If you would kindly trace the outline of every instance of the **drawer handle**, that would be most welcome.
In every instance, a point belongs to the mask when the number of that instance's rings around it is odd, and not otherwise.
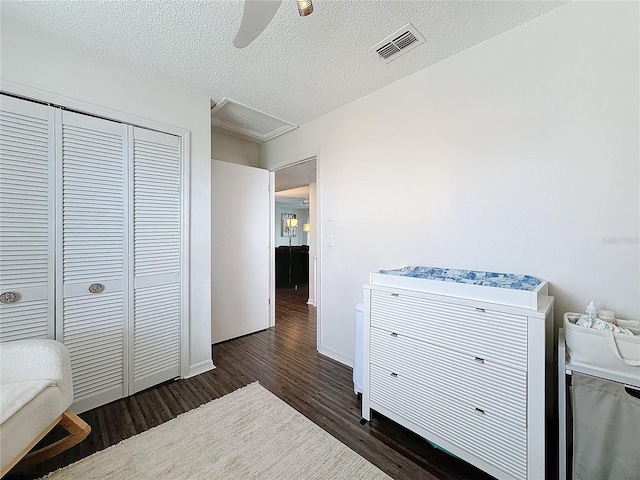
[[[89,286],[89,292],[94,294],[96,293],[100,293],[104,291],[104,285],[99,283],[94,283]]]
[[[476,356],[474,360],[478,363],[483,364],[485,363],[485,360],[482,358]]]
[[[392,377],[397,378],[398,376],[398,374],[394,372],[392,372],[391,375]]]
[[[485,415],[485,411],[482,409],[476,407],[475,409],[476,413],[483,415]]]
[[[484,314],[485,310],[486,309],[481,308],[477,308],[476,306],[475,310],[479,312],[483,312]]]
[[[398,334],[394,332],[393,331],[390,335],[393,337],[398,337]]]
[[[395,297],[399,297],[399,294],[397,293],[391,293],[391,296]]]
[[[14,303],[18,301],[19,297],[18,293],[14,292],[5,292],[0,295],[0,303],[7,304]]]

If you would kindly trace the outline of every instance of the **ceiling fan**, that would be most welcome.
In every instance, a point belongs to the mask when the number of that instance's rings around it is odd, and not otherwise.
[[[275,15],[283,0],[245,0],[243,18],[237,34],[232,44],[239,49],[246,47],[262,33]],[[313,7],[312,0],[296,0],[298,11],[300,16],[307,16],[313,12]]]

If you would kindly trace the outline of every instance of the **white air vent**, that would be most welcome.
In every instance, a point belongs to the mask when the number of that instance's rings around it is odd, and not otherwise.
[[[424,38],[410,23],[403,27],[380,42],[372,47],[370,51],[374,52],[379,58],[388,62],[396,58],[414,48],[424,43]]]

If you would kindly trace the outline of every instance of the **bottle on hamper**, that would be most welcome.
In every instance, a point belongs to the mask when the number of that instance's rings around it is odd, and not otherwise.
[[[585,310],[585,314],[589,316],[592,320],[596,318],[598,314],[598,312],[597,308],[594,303],[594,301],[591,301]]]

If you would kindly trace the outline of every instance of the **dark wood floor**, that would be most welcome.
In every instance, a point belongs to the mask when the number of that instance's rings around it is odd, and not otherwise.
[[[13,473],[5,478],[34,478],[73,462],[169,420],[202,404],[256,381],[335,437],[396,479],[483,479],[492,478],[468,464],[432,447],[429,443],[382,416],[374,415],[370,423],[361,426],[360,401],[353,391],[352,369],[317,353],[316,348],[316,310],[306,304],[308,291],[303,287],[297,290],[277,290],[276,327],[212,346],[216,369],[186,380],[171,381],[79,415],[92,426],[92,433],[84,442],[53,459],[43,463],[35,470],[20,475]]]

